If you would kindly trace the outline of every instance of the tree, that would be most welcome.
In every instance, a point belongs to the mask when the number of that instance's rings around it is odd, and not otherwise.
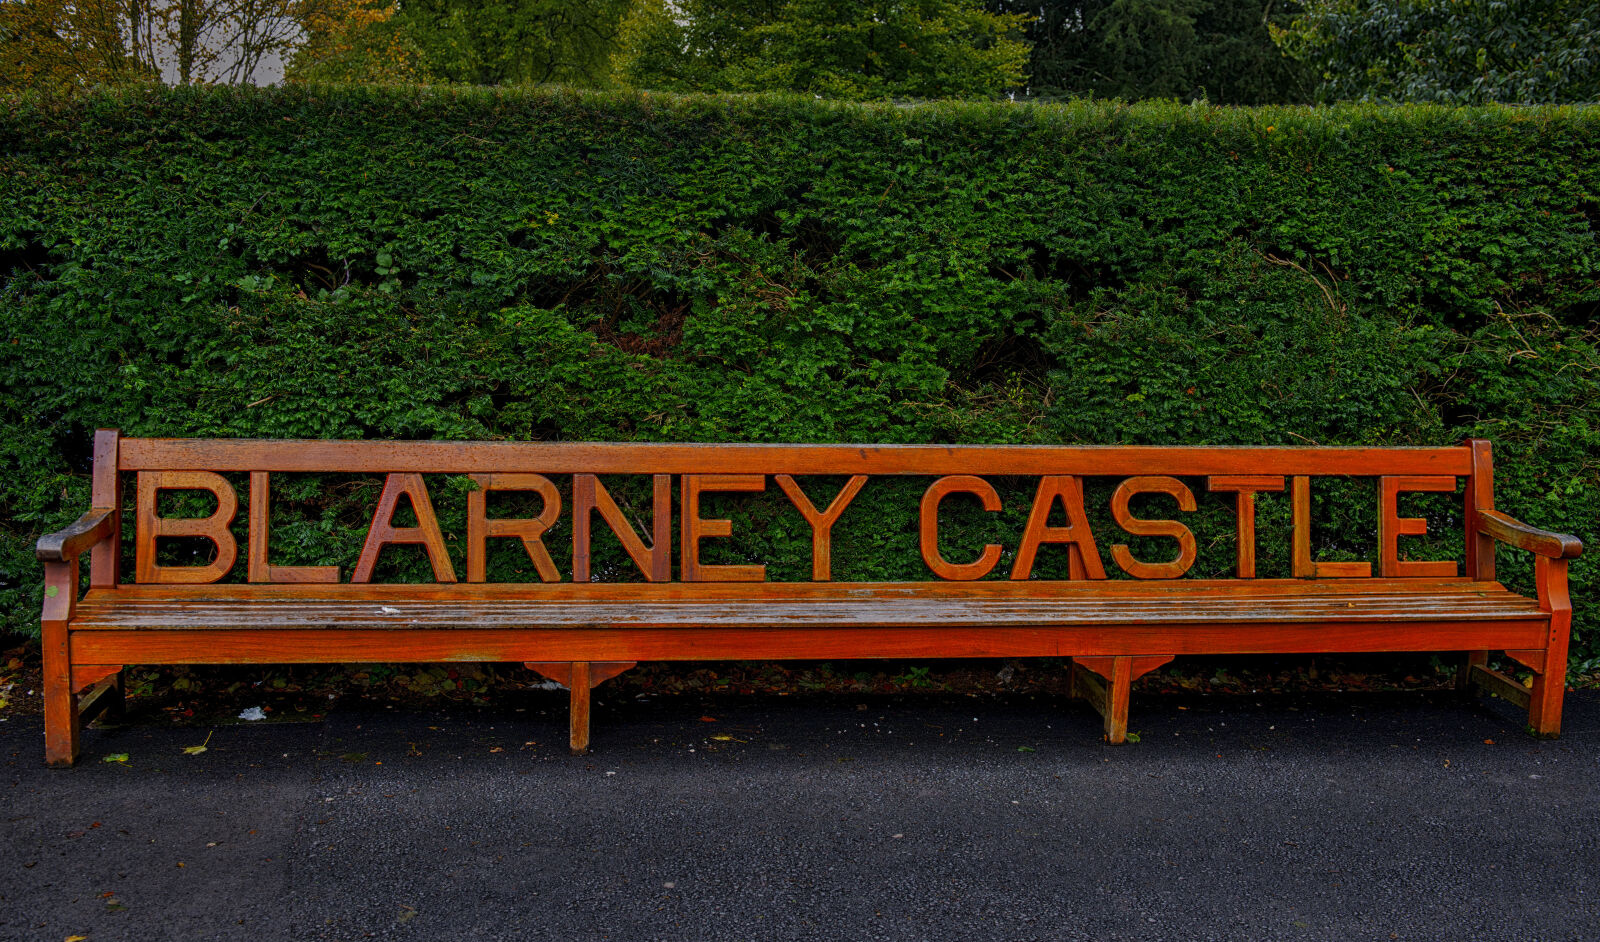
[[[1034,16],[1027,33],[1031,48],[1029,94],[1045,98],[1087,96],[1138,99],[1157,98],[1204,99],[1223,104],[1250,105],[1307,101],[1312,94],[1305,67],[1283,55],[1268,32],[1270,24],[1288,25],[1282,0],[1001,0],[997,8]]]
[[[59,88],[77,84],[121,84],[150,77],[150,73],[130,54],[125,41],[126,17],[121,2],[71,2],[67,0],[29,0],[0,3],[0,89],[21,89],[41,87]]]
[[[305,18],[306,36],[286,68],[285,80],[289,82],[327,82],[357,84],[390,84],[421,81],[426,75],[423,54],[410,31],[393,15],[395,8],[362,7],[343,17],[316,12]]]
[[[561,83],[594,87],[608,84],[621,24],[632,3],[628,0],[409,0],[402,3],[395,22],[418,48],[427,77],[441,81],[489,85],[532,83]]]
[[[850,99],[872,99],[888,97],[947,98],[994,97],[1022,84],[1027,51],[1021,35],[1026,16],[988,13],[974,0],[878,0],[672,0],[643,0],[625,22],[617,64],[618,79],[635,87],[681,91],[746,91],[789,90]]]
[[[264,71],[290,59],[315,35],[333,43],[336,35],[363,28],[392,15],[395,9],[366,0],[59,0],[10,0],[0,3],[0,87],[75,87],[157,80],[177,84],[244,84],[262,82]]]
[[[1498,102],[1527,104],[1600,101],[1600,0],[1305,0],[1305,10],[1288,28],[1276,31],[1275,38],[1287,53],[1313,66],[1319,78],[1318,97],[1324,100],[1428,101],[1455,104]]]

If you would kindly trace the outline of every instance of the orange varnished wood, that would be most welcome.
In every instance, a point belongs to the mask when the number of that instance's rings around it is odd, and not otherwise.
[[[1481,597],[1439,598],[1421,594],[1386,593],[1373,595],[1184,597],[1093,594],[1064,595],[1055,599],[878,597],[717,599],[548,601],[502,597],[434,597],[425,601],[396,596],[378,602],[302,597],[291,606],[282,598],[254,601],[139,600],[123,590],[108,603],[85,599],[74,626],[77,631],[182,630],[216,627],[253,627],[317,630],[340,627],[396,629],[539,626],[553,628],[614,627],[618,628],[775,627],[816,628],[834,626],[868,629],[881,625],[953,627],[1077,625],[1173,627],[1200,623],[1311,624],[1327,620],[1414,625],[1465,620],[1496,621],[1547,620],[1534,601],[1507,593]]]
[[[1379,479],[1379,574],[1384,577],[1452,578],[1458,573],[1455,561],[1408,561],[1398,559],[1398,538],[1403,535],[1426,535],[1426,521],[1421,518],[1399,518],[1398,513],[1398,495],[1403,492],[1435,492],[1454,493],[1457,479],[1450,476],[1384,476]]]
[[[682,476],[682,493],[681,576],[684,582],[765,582],[765,565],[713,565],[700,562],[700,543],[702,539],[732,536],[732,522],[727,519],[709,519],[700,517],[700,495],[709,492],[760,492],[766,490],[764,475],[702,474],[687,474]]]
[[[1309,476],[1293,476],[1291,483],[1292,543],[1292,574],[1298,578],[1369,578],[1372,573],[1371,563],[1365,562],[1328,562],[1314,561],[1311,552],[1311,513]]]
[[[426,552],[437,583],[455,583],[456,577],[424,480],[419,473],[390,473],[387,477],[361,553],[351,577],[353,583],[370,583],[381,550],[388,545],[421,545]],[[417,522],[415,527],[395,527],[392,521],[401,495],[408,498]]]
[[[1559,559],[1572,559],[1582,555],[1583,543],[1575,536],[1542,530],[1530,526],[1495,510],[1479,510],[1478,517],[1480,531],[1497,540],[1544,557]]]
[[[43,660],[42,691],[46,747],[46,764],[55,767],[70,766],[75,762],[79,751],[80,725],[72,681],[72,654],[69,627],[76,613],[80,572],[78,555],[74,554],[65,561],[48,561],[44,563],[45,594],[41,619],[41,645]]]
[[[480,473],[484,471],[554,474],[691,474],[707,472],[807,475],[1026,475],[1131,476],[1158,471],[1177,476],[1248,474],[1306,475],[1469,474],[1472,462],[1465,448],[1396,448],[933,445],[833,445],[753,444],[414,442],[295,440],[124,439],[118,454],[122,470],[178,468],[224,471]]]
[[[231,485],[221,475],[208,471],[141,471],[138,475],[136,511],[136,580],[142,583],[190,584],[215,582],[228,573],[237,559],[237,544],[229,528],[237,511],[237,497]],[[217,510],[207,518],[176,519],[157,517],[157,498],[160,490],[209,490],[217,499]],[[167,566],[157,564],[157,540],[164,537],[201,537],[209,540],[218,547],[214,561],[204,566]]]
[[[99,429],[95,435],[92,479],[91,506],[97,508],[109,508],[111,512],[110,528],[112,536],[102,544],[92,547],[90,584],[95,587],[112,587],[120,582],[121,560],[121,513],[123,498],[121,478],[117,471],[120,432],[113,429]]]
[[[881,600],[909,600],[933,604],[957,599],[1002,599],[1049,604],[1061,599],[1100,600],[1119,606],[1129,602],[1171,607],[1181,601],[1204,605],[1208,600],[1262,599],[1277,602],[1328,598],[1342,604],[1364,598],[1406,600],[1446,605],[1507,604],[1537,611],[1537,602],[1511,592],[1498,583],[1480,583],[1460,578],[1452,580],[1297,580],[1293,579],[1145,581],[1123,579],[1096,581],[1025,581],[852,583],[642,583],[342,584],[337,586],[216,584],[206,585],[125,585],[113,590],[92,590],[85,595],[80,619],[142,603],[171,602],[175,611],[184,606],[202,608],[209,603],[273,603],[281,600],[294,607],[323,600],[355,604],[516,601],[523,602],[560,601],[638,603],[681,600],[814,601],[875,602]]]
[[[275,566],[270,563],[269,553],[270,535],[270,472],[252,472],[250,476],[249,521],[249,554],[247,568],[249,582],[257,583],[314,583],[318,584],[337,583],[339,579],[339,566]]]
[[[572,684],[572,670],[573,662],[560,661],[556,662],[525,662],[525,667],[547,678],[570,688]],[[617,676],[635,667],[637,662],[596,662],[588,664],[588,678],[591,688]]]
[[[1126,742],[1131,684],[1139,677],[1171,661],[1173,657],[1169,655],[1155,655],[1133,656],[1124,655],[1108,657],[1075,657],[1071,666],[1073,673],[1072,687],[1075,692],[1082,692],[1103,717],[1105,739],[1109,744],[1121,744]],[[1079,671],[1091,671],[1099,680],[1085,678]]]
[[[1577,539],[1527,526],[1494,511],[1488,443],[1446,449],[1077,447],[403,442],[281,442],[124,439],[108,430],[96,437],[95,512],[39,543],[51,595],[43,610],[47,760],[68,765],[78,750],[75,691],[126,664],[519,661],[565,680],[572,691],[571,744],[576,753],[588,748],[590,687],[638,660],[923,658],[1052,656],[1074,658],[1073,681],[1097,692],[1109,742],[1125,740],[1132,680],[1179,654],[1464,650],[1480,664],[1483,651],[1502,650],[1535,667],[1529,722],[1541,736],[1558,733],[1571,612],[1565,562],[1582,551]],[[302,580],[268,561],[271,471],[387,473],[352,585]],[[833,583],[830,533],[872,474],[934,476],[920,504],[919,548],[935,580],[915,583]],[[762,491],[770,474],[812,529],[813,583],[765,583],[763,566],[701,564],[701,541],[730,535],[730,522],[701,517],[702,493]],[[1001,545],[988,545],[974,562],[950,563],[938,556],[938,512],[945,495],[973,494],[989,512],[1001,509],[999,494],[985,476],[1039,476],[1037,490],[1009,580],[980,581],[1004,556]],[[1372,564],[1318,562],[1311,558],[1311,476],[1380,477],[1380,578],[1371,578]],[[1236,494],[1239,579],[1177,579],[1192,567],[1197,540],[1184,523],[1132,518],[1127,500],[1139,492],[1166,493],[1188,512],[1196,501],[1177,476],[1206,476],[1209,490]],[[1398,517],[1399,492],[1453,488],[1455,477],[1468,477],[1468,566],[1460,578],[1453,563],[1399,561],[1398,537],[1421,532],[1420,522]],[[1141,563],[1119,545],[1111,551],[1125,571],[1151,580],[1107,579],[1084,508],[1082,476],[1123,477],[1111,510],[1128,533],[1173,537],[1179,554],[1171,563]],[[1295,579],[1255,579],[1255,494],[1280,490],[1290,480]],[[472,474],[480,489],[468,494],[468,583],[457,584],[421,474]],[[138,585],[115,584],[116,469],[140,472],[136,546]],[[591,521],[597,511],[647,578],[645,583],[593,582],[590,558]],[[237,503],[220,470],[251,473],[250,584],[220,584],[237,554],[228,527]],[[429,555],[438,582],[426,585],[370,584],[380,550],[389,543],[419,543]],[[1494,540],[1536,552],[1537,599],[1522,598],[1493,581]],[[486,585],[487,539],[521,538],[541,581]],[[562,511],[555,475],[573,475],[573,582],[563,582],[543,539]],[[206,521],[157,518],[156,493],[163,487],[213,489],[219,511]],[[220,548],[211,567],[159,567],[155,540],[174,536],[206,536]],[[653,475],[653,506],[647,546],[640,515],[601,486],[599,474]],[[489,518],[488,495],[493,490],[530,490],[545,497],[539,516],[526,520]],[[1037,553],[1045,543],[1066,543],[1070,580],[1032,580]],[[825,510],[818,510],[794,479],[798,475],[850,476]],[[681,475],[682,582],[672,582],[673,474]],[[94,550],[94,584],[81,601],[77,597],[77,554]],[[419,525],[397,529],[392,519],[401,494],[410,497]],[[1058,501],[1069,523],[1047,525]]]
[[[567,687],[569,691],[569,747],[574,756],[587,754],[590,738],[591,690],[603,682],[614,677],[635,666],[635,662],[527,662],[525,666]]]
[[[72,655],[88,661],[134,663],[296,663],[577,660],[594,661],[987,657],[1053,657],[1135,655],[1158,649],[1178,654],[1438,651],[1466,647],[1493,649],[1520,648],[1546,642],[1547,620],[1489,622],[1467,619],[1424,623],[1401,632],[1385,622],[1341,622],[1282,624],[1222,621],[1181,626],[1150,625],[1059,627],[887,626],[864,632],[860,627],[790,628],[581,628],[341,629],[190,629],[182,631],[85,631],[72,634]]]
[[[85,513],[66,529],[40,537],[36,547],[36,556],[40,561],[63,562],[79,557],[84,552],[91,549],[98,550],[102,544],[115,541],[117,512],[110,507],[95,507]]]
[[[1106,579],[1106,573],[1084,509],[1081,479],[1070,475],[1049,475],[1041,478],[1010,576],[1011,580],[1026,580],[1030,578],[1039,547],[1045,543],[1066,544],[1069,554],[1069,574],[1072,579]],[[1060,527],[1048,526],[1048,519],[1053,507],[1059,501],[1067,518],[1067,525]]]
[[[830,503],[826,510],[818,511],[791,475],[777,474],[775,480],[812,529],[813,549],[812,580],[825,582],[831,580],[831,531],[832,527],[869,478],[865,475],[856,475],[851,478]]]
[[[541,580],[548,582],[560,582],[560,573],[543,542],[543,534],[559,519],[562,503],[560,493],[554,483],[542,475],[485,473],[470,475],[478,488],[468,493],[467,516],[467,582],[480,584],[486,580],[487,560],[487,539],[497,537],[515,537],[520,539]],[[495,491],[531,491],[539,494],[544,502],[540,514],[533,519],[513,519],[491,518],[487,517],[487,496]]]
[[[1494,581],[1496,564],[1494,538],[1481,530],[1478,515],[1479,510],[1494,510],[1492,453],[1490,442],[1480,439],[1471,439],[1465,443],[1470,453],[1472,469],[1468,477],[1464,495],[1466,528],[1466,570],[1468,575],[1479,581]]]
[[[997,491],[986,481],[974,475],[949,475],[934,481],[925,491],[920,501],[919,520],[919,545],[921,556],[932,573],[941,579],[956,581],[977,580],[992,571],[1002,555],[1003,548],[996,544],[987,544],[976,561],[962,564],[951,563],[943,559],[938,548],[938,519],[939,505],[946,496],[957,493],[971,494],[978,497],[985,511],[996,512],[1003,508]]]
[[[592,683],[590,676],[590,664],[586,662],[572,662],[569,667],[568,687],[569,691],[569,743],[571,754],[581,756],[588,752],[589,740]]]
[[[124,665],[88,664],[73,664],[71,671],[71,684],[73,692],[76,693],[120,672]]]
[[[593,512],[598,511],[648,581],[665,582],[671,579],[671,490],[670,475],[658,474],[653,475],[652,545],[646,546],[610,493],[594,474],[575,474],[573,478],[573,582],[588,582],[591,578],[591,524]]]
[[[1125,531],[1134,535],[1172,537],[1178,544],[1178,554],[1173,560],[1163,563],[1150,563],[1134,560],[1128,546],[1121,544],[1111,546],[1111,553],[1118,566],[1131,576],[1142,579],[1172,579],[1180,577],[1192,567],[1197,555],[1197,547],[1194,535],[1183,523],[1171,520],[1150,520],[1132,517],[1129,507],[1130,498],[1141,493],[1158,493],[1174,497],[1182,511],[1194,512],[1197,506],[1193,493],[1178,479],[1166,476],[1138,476],[1124,480],[1114,492],[1111,502],[1112,519]]]
[[[1129,668],[1130,680],[1135,680],[1175,660],[1173,655],[1145,655],[1129,658]],[[1113,658],[1105,657],[1080,657],[1073,660],[1103,677],[1109,677],[1109,672],[1113,667]]]
[[[1236,494],[1237,576],[1242,579],[1256,578],[1255,494],[1259,492],[1281,492],[1284,488],[1284,477],[1280,475],[1214,475],[1207,479],[1208,490],[1215,492],[1232,492]]]
[[[1551,614],[1545,646],[1545,669],[1535,675],[1531,692],[1529,722],[1537,736],[1556,737],[1560,734],[1572,614],[1572,608],[1568,585],[1567,558],[1539,556],[1535,560],[1535,580],[1540,607]]]

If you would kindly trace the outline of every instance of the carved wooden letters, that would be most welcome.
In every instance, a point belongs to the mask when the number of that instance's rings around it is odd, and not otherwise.
[[[1004,549],[995,543],[985,546],[978,560],[964,564],[953,564],[944,560],[937,549],[938,507],[943,498],[951,493],[968,493],[978,496],[985,511],[999,511],[1002,506],[1000,496],[987,481],[973,475],[953,475],[938,479],[926,490],[921,500],[919,529],[921,554],[926,564],[935,575],[945,580],[962,581],[979,579],[990,572],[998,562]]]
[[[1131,517],[1128,504],[1132,496],[1141,493],[1160,493],[1174,497],[1183,511],[1193,512],[1197,506],[1191,490],[1176,478],[1160,476],[1141,476],[1127,479],[1115,491],[1111,503],[1113,516],[1119,527],[1134,535],[1167,536],[1177,540],[1180,552],[1174,560],[1164,563],[1147,563],[1134,560],[1127,545],[1118,544],[1111,547],[1112,556],[1121,568],[1134,578],[1167,579],[1180,577],[1192,566],[1198,552],[1192,531],[1180,522],[1147,520]]]
[[[469,476],[479,487],[468,494],[467,523],[467,582],[480,583],[486,580],[487,538],[512,536],[520,538],[542,581],[560,582],[560,574],[543,541],[543,535],[560,516],[561,496],[554,483],[542,475],[503,473],[499,474],[476,474]],[[491,519],[487,517],[487,496],[493,490],[510,491],[531,491],[540,494],[544,502],[540,515],[533,519]]]
[[[1135,579],[1178,579],[1195,571],[1200,544],[1191,522],[1134,516],[1132,500],[1142,494],[1170,496],[1180,515],[1197,511],[1196,494],[1184,480],[1204,479],[1206,492],[1233,495],[1237,579],[1257,579],[1257,496],[1289,490],[1291,572],[1297,578],[1387,578],[1450,579],[1460,572],[1456,560],[1401,560],[1399,539],[1427,534],[1425,520],[1398,515],[1402,492],[1453,492],[1466,479],[1469,500],[1488,472],[1466,461],[1443,465],[1421,454],[1365,467],[1383,452],[1336,454],[1335,470],[1319,471],[1325,449],[1061,449],[1060,474],[1033,460],[1040,450],[864,446],[640,446],[661,459],[588,461],[583,455],[617,446],[541,447],[539,461],[521,460],[523,446],[415,444],[444,464],[414,462],[406,449],[383,450],[384,464],[355,462],[354,471],[386,474],[362,549],[350,575],[352,583],[372,582],[383,548],[396,544],[420,546],[437,583],[456,581],[448,544],[422,474],[465,474],[476,486],[466,494],[463,549],[468,583],[489,579],[489,540],[518,538],[540,583],[594,581],[593,526],[597,514],[648,582],[764,582],[769,574],[762,562],[706,563],[706,541],[735,537],[733,519],[704,516],[705,494],[764,493],[770,477],[811,530],[811,582],[834,579],[833,534],[872,475],[933,477],[917,506],[919,552],[931,576],[952,582],[991,579],[1010,553],[1008,580],[1036,579],[1042,547],[1054,543],[1065,551],[1065,578],[1098,581],[1108,577],[1091,520],[1107,520],[1129,535],[1173,539],[1176,553],[1166,561],[1140,559],[1126,542],[1108,542],[1108,552],[1122,572]],[[137,473],[136,565],[138,582],[207,583],[227,578],[239,555],[233,526],[238,500],[224,472],[249,474],[247,579],[254,583],[337,583],[339,566],[275,566],[270,559],[272,473],[345,469],[298,459],[300,453],[367,443],[299,443],[293,461],[262,445],[263,470],[234,457],[224,463],[166,469],[152,462],[124,468]],[[1378,487],[1377,561],[1328,562],[1312,559],[1312,476],[1359,475],[1365,470]],[[940,522],[946,498],[975,499],[988,514],[1004,509],[996,481],[1035,488],[1025,522],[1014,538],[955,553],[954,562],[940,554]],[[162,490],[205,490],[215,496],[217,508],[205,518],[163,518],[156,513]],[[158,564],[158,540],[200,537],[216,545],[215,557],[200,566]],[[491,495],[498,491],[537,495],[535,517],[491,517]],[[598,472],[650,479],[648,519],[622,495],[633,491],[603,486]],[[572,518],[570,576],[547,543],[570,493]],[[821,510],[808,494],[804,477],[832,476],[845,480]],[[116,474],[96,474],[95,499],[113,505],[120,485]],[[117,560],[97,547],[95,580],[113,578]],[[1479,550],[1469,564],[1469,576],[1481,576],[1493,560]],[[394,524],[403,497],[417,518],[413,527]],[[1102,482],[1086,503],[1086,477]],[[1137,473],[1167,465],[1174,474]],[[1098,468],[1088,459],[1103,455],[1108,467]],[[472,454],[470,465],[450,456]],[[679,494],[674,521],[674,476]],[[959,472],[964,463],[982,473]]]
[[[237,555],[237,543],[229,528],[237,511],[237,497],[231,485],[221,475],[207,471],[141,471],[138,475],[136,535],[136,579],[142,583],[197,584],[214,582],[223,577],[234,565]],[[157,564],[157,540],[163,537],[202,537],[214,543],[217,549],[215,559],[206,566],[170,566]],[[163,518],[157,516],[157,499],[160,490],[207,490],[217,498],[217,508],[211,516],[204,518]]]
[[[437,582],[452,583],[457,580],[422,476],[416,473],[390,473],[387,478],[361,554],[350,581],[357,583],[370,582],[379,554],[384,546],[392,544],[420,544],[426,551]],[[409,498],[417,523],[416,527],[395,527],[392,521],[401,495]]]

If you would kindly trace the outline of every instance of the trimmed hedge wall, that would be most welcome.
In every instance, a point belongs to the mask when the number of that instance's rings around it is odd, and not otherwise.
[[[664,97],[533,91],[140,90],[65,102],[31,98],[0,103],[0,627],[35,633],[40,579],[31,543],[87,507],[88,438],[97,425],[135,435],[717,441],[1448,444],[1476,435],[1495,441],[1499,505],[1520,518],[1594,540],[1600,533],[1600,360],[1596,354],[1600,283],[1600,116],[1582,109],[1233,109],[1152,104],[851,106],[783,97]],[[277,485],[273,549],[282,563],[354,563],[379,481],[292,477]],[[915,549],[916,481],[873,481],[836,530],[835,578],[928,578]],[[729,497],[711,508],[735,515],[737,540],[713,542],[725,558],[768,562],[770,578],[807,578],[810,534],[785,501]],[[1373,558],[1375,499],[1371,482],[1330,482],[1319,493],[1319,552],[1327,558]],[[954,513],[948,556],[993,541],[1015,548],[1032,482],[1004,481],[1005,514]],[[1573,565],[1580,669],[1600,664],[1594,554]],[[1227,501],[1203,498],[1199,576],[1230,574],[1233,550]],[[1416,544],[1418,556],[1461,552],[1459,499],[1417,496],[1438,538]],[[1287,498],[1262,496],[1262,574],[1287,574]],[[462,481],[429,480],[445,531],[462,533]],[[423,578],[421,553],[389,552],[389,578]],[[1103,550],[1113,539],[1101,481],[1090,491]],[[1527,590],[1529,561],[1503,550],[1503,577]],[[497,576],[531,579],[510,540]],[[602,572],[628,577],[612,544]],[[1059,573],[1065,560],[1045,554],[1040,574]]]

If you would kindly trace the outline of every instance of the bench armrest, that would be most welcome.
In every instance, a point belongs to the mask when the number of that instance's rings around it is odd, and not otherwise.
[[[48,562],[65,562],[78,557],[97,543],[114,535],[116,527],[115,511],[111,508],[92,508],[66,529],[42,536],[37,542],[36,553],[38,559]]]
[[[1525,524],[1495,510],[1484,509],[1478,511],[1479,527],[1482,532],[1504,543],[1553,559],[1571,559],[1580,556],[1583,550],[1583,544],[1577,537],[1543,530]]]

